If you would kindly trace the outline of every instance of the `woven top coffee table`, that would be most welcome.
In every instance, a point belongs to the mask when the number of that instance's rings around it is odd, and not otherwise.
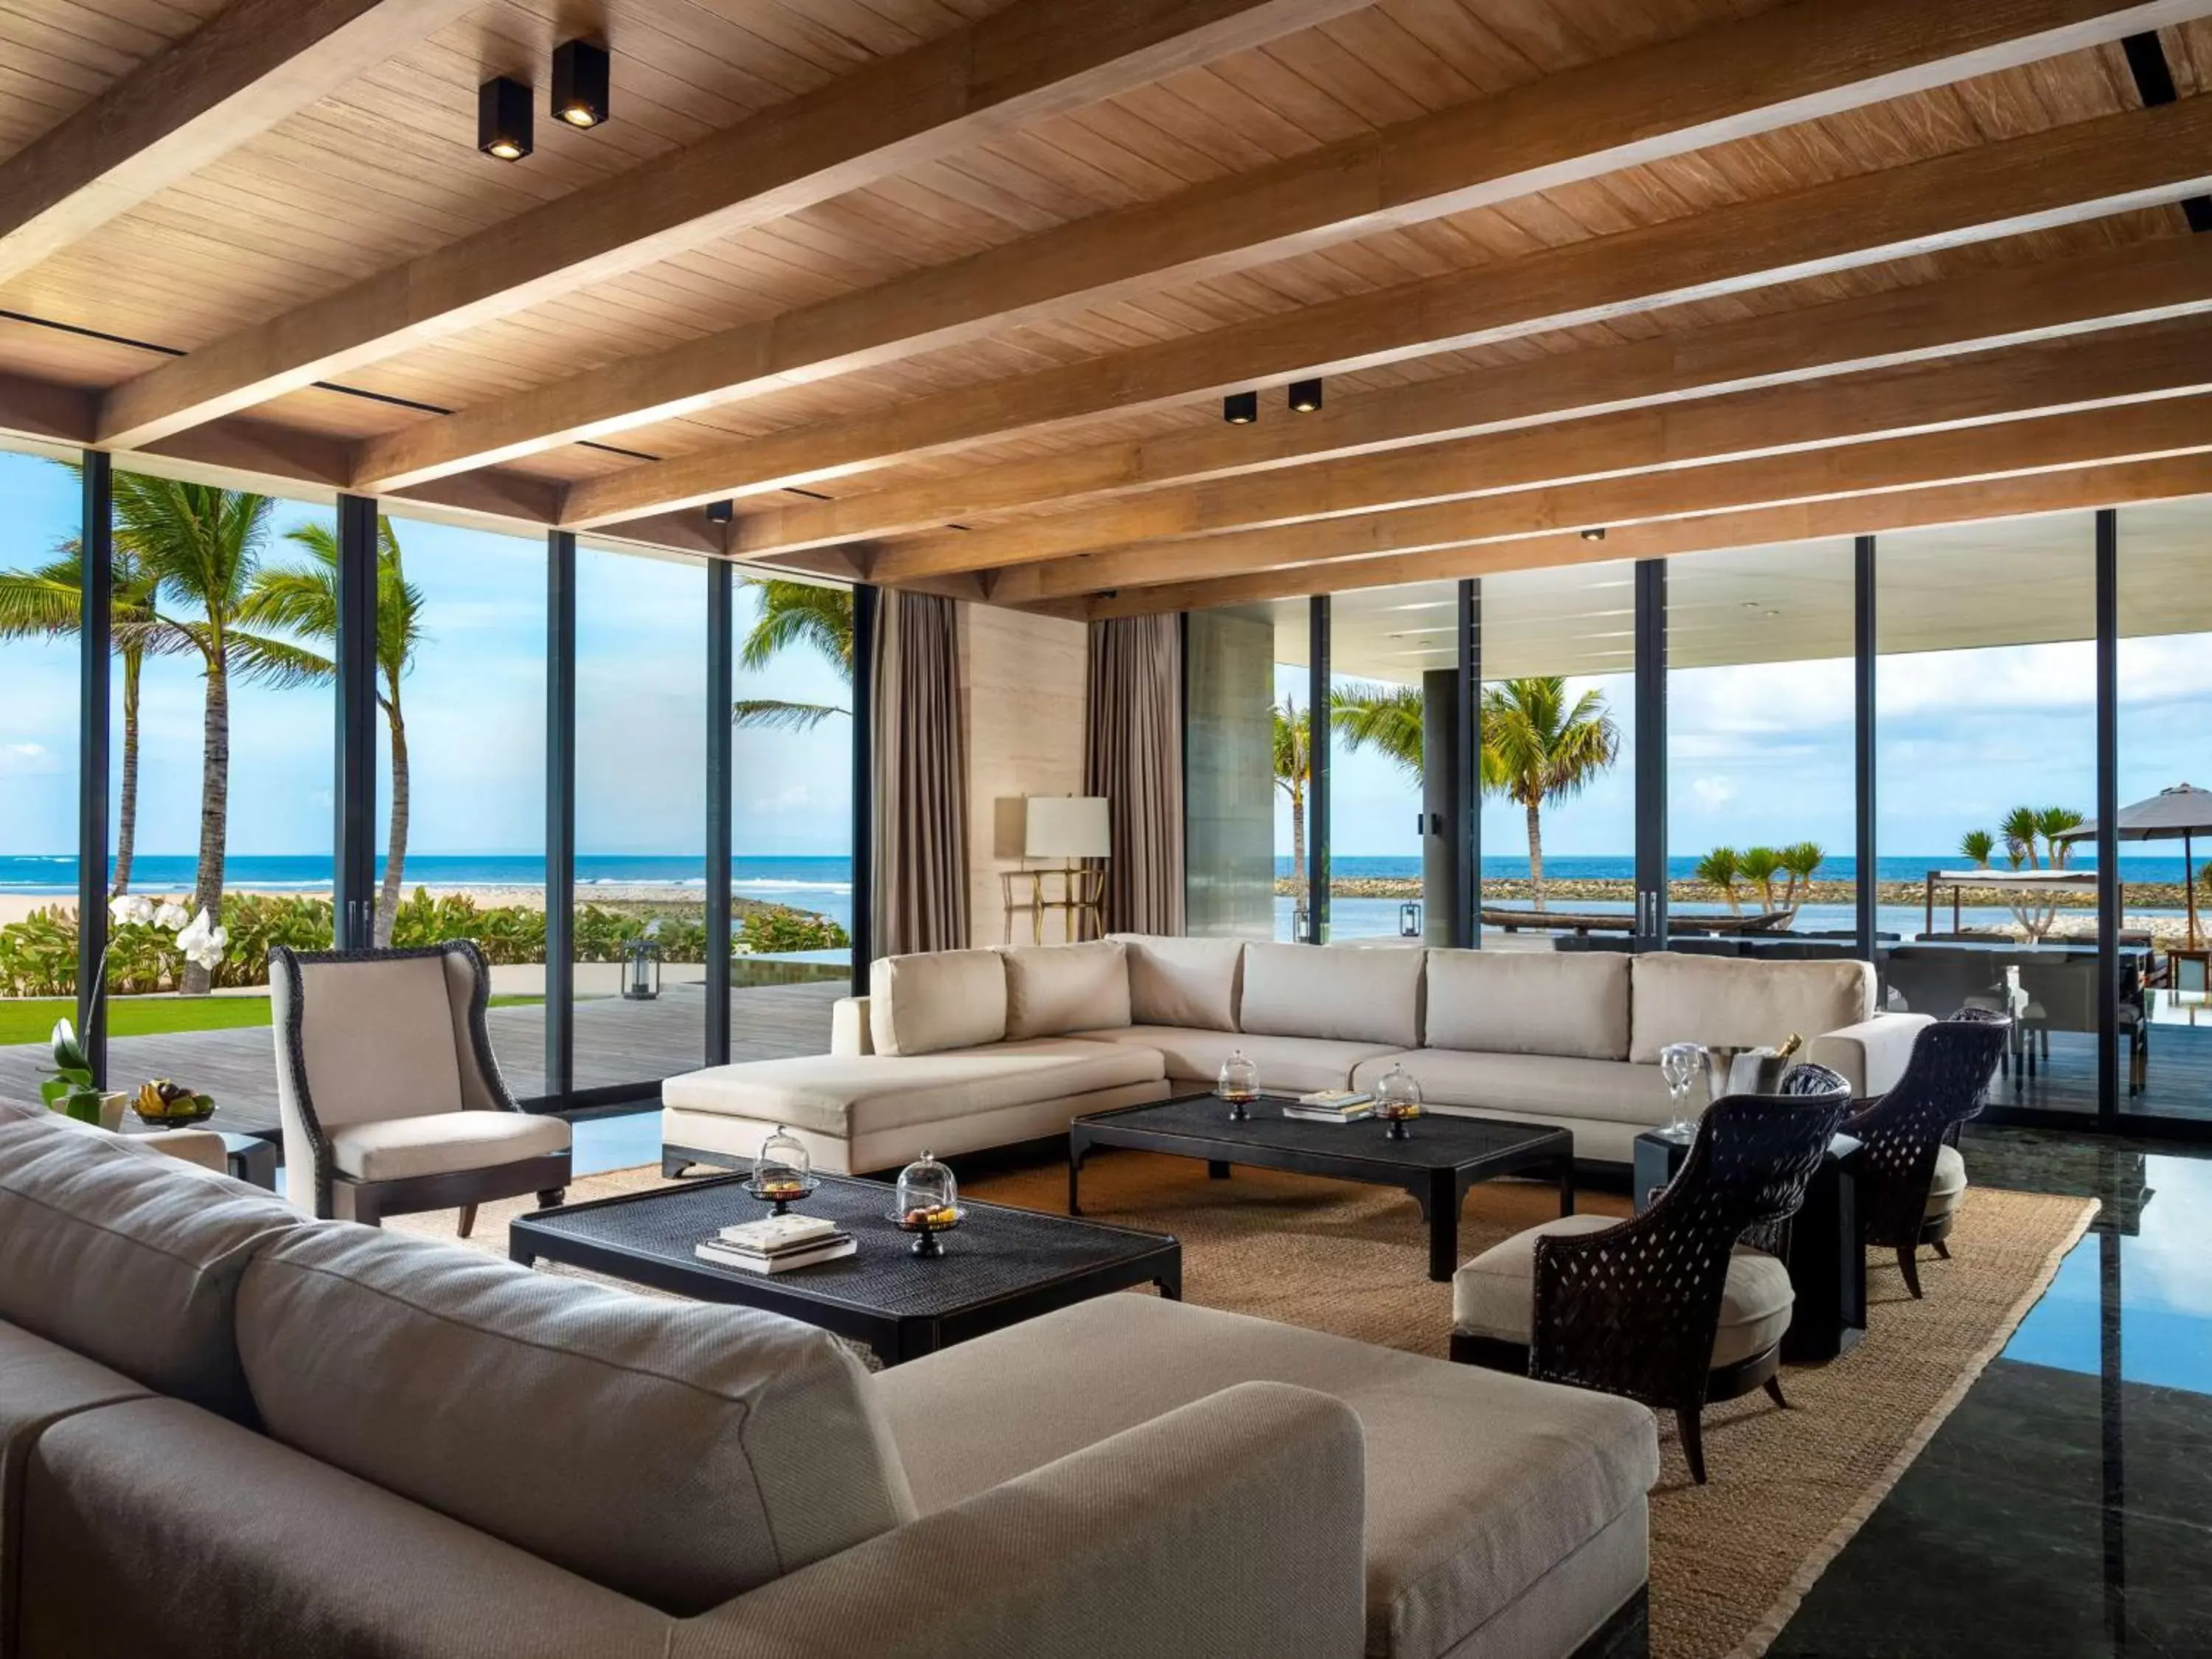
[[[768,1214],[769,1206],[744,1191],[742,1175],[687,1180],[678,1186],[529,1212],[509,1224],[510,1256],[525,1266],[545,1260],[690,1297],[767,1309],[868,1343],[888,1366],[1097,1295],[1150,1282],[1171,1299],[1181,1297],[1181,1247],[1172,1237],[963,1200],[963,1224],[942,1236],[942,1258],[916,1259],[908,1238],[890,1218],[895,1188],[885,1183],[827,1175],[798,1212],[831,1219],[859,1242],[856,1255],[769,1276],[717,1267],[697,1259],[693,1248],[722,1227]]]
[[[1284,1098],[1265,1097],[1249,1103],[1245,1121],[1232,1121],[1227,1103],[1207,1092],[1077,1118],[1070,1130],[1069,1209],[1079,1216],[1079,1176],[1085,1159],[1094,1146],[1120,1146],[1206,1159],[1212,1176],[1225,1179],[1237,1164],[1402,1188],[1416,1200],[1430,1228],[1430,1279],[1449,1282],[1458,1266],[1458,1217],[1465,1194],[1477,1182],[1539,1170],[1557,1178],[1561,1215],[1574,1214],[1573,1140],[1564,1127],[1457,1115],[1426,1115],[1412,1122],[1406,1139],[1386,1139],[1385,1124],[1370,1120],[1340,1125],[1283,1117]]]

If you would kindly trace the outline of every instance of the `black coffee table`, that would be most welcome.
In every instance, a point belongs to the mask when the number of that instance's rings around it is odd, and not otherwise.
[[[799,1212],[831,1218],[859,1241],[856,1255],[768,1277],[702,1262],[693,1247],[721,1227],[765,1215],[769,1206],[744,1191],[742,1176],[721,1176],[642,1193],[528,1212],[509,1224],[510,1256],[526,1267],[543,1259],[697,1299],[752,1306],[786,1315],[869,1344],[888,1366],[1100,1294],[1150,1283],[1171,1299],[1181,1297],[1181,1248],[1174,1237],[963,1200],[963,1224],[942,1237],[943,1257],[923,1261],[910,1255],[911,1239],[889,1219],[895,1190],[886,1183],[828,1176]]]
[[[1392,1140],[1379,1121],[1334,1124],[1285,1118],[1280,1098],[1265,1097],[1250,1104],[1247,1121],[1231,1121],[1226,1103],[1208,1092],[1079,1117],[1070,1126],[1069,1209],[1079,1216],[1079,1176],[1085,1158],[1094,1146],[1121,1146],[1206,1159],[1214,1177],[1224,1179],[1236,1164],[1403,1188],[1415,1199],[1430,1229],[1430,1279],[1449,1282],[1459,1264],[1457,1239],[1460,1206],[1471,1186],[1488,1179],[1540,1170],[1556,1175],[1562,1216],[1575,1213],[1572,1135],[1566,1128],[1455,1115],[1425,1115],[1410,1125],[1408,1139]]]

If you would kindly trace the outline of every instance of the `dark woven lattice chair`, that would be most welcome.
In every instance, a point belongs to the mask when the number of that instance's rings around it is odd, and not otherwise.
[[[2000,1012],[1970,1006],[1918,1032],[1905,1072],[1888,1093],[1868,1103],[1845,1121],[1842,1131],[1862,1142],[1856,1183],[1869,1244],[1893,1249],[1907,1287],[1916,1299],[1922,1296],[1917,1259],[1919,1247],[1927,1243],[1948,1260],[1946,1243],[1966,1188],[1966,1164],[1954,1141],[1960,1125],[1979,1113],[2011,1039],[2011,1021]]]
[[[1748,1230],[1777,1228],[1795,1213],[1850,1102],[1847,1081],[1826,1067],[1806,1065],[1789,1073],[1778,1095],[1728,1097],[1708,1109],[1677,1176],[1640,1216],[1620,1223],[1603,1217],[1568,1217],[1518,1235],[1468,1263],[1455,1278],[1454,1359],[1628,1397],[1675,1413],[1686,1462],[1698,1484],[1706,1480],[1700,1427],[1703,1407],[1764,1387],[1779,1407],[1788,1406],[1778,1382],[1779,1346],[1794,1300],[1785,1267],[1772,1255],[1737,1246]]]

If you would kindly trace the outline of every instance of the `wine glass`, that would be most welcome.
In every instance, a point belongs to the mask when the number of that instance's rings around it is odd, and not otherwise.
[[[1703,1064],[1702,1046],[1686,1042],[1667,1044],[1660,1051],[1660,1068],[1670,1097],[1672,1115],[1660,1133],[1668,1139],[1686,1142],[1694,1137],[1695,1125],[1686,1106],[1691,1085]]]

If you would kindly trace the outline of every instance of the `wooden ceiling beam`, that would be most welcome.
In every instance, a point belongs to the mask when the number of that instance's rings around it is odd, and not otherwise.
[[[865,369],[1164,283],[1194,280],[1272,260],[1326,241],[1405,226],[2140,32],[2205,8],[2202,0],[2129,4],[2093,0],[1802,0],[1798,3],[1636,51],[1126,210],[1079,220],[1018,242],[763,320],[595,368],[365,442],[356,473],[362,488],[380,488],[617,432],[797,381]]]
[[[979,21],[705,138],[202,348],[113,388],[102,402],[100,441],[131,448],[405,349],[874,183],[1045,117],[1127,90],[1200,61],[1247,48],[1357,8],[1362,0],[1018,0]]]
[[[1591,348],[1352,396],[1335,396],[1314,414],[1237,428],[1209,424],[1187,432],[1018,462],[836,500],[785,506],[737,519],[730,546],[742,556],[780,558],[799,550],[928,531],[1021,507],[1082,503],[1139,491],[1592,416],[1695,396],[1806,380],[2196,313],[2212,307],[2212,238],[2178,237],[2028,266],[2009,267],[1624,344]]]
[[[2212,494],[2212,452],[1715,514],[1626,527],[1594,544],[1571,532],[1551,532],[1505,544],[1455,546],[1297,570],[1265,572],[1217,580],[1137,589],[1093,598],[1085,609],[1092,618],[1145,615],[1599,562],[1673,556],[1726,549],[1843,538],[2063,511],[2085,511]],[[1065,614],[1066,600],[1050,601],[1050,614]]]
[[[871,562],[872,580],[892,585],[911,577],[1032,563],[1171,538],[1188,538],[1655,471],[1687,481],[1705,466],[1764,455],[1863,442],[1916,431],[2016,422],[2075,409],[2212,390],[2212,319],[2194,318],[1863,374],[1835,380],[1771,387],[1295,467],[1117,499],[1100,506],[968,532],[944,532],[884,547]],[[1073,563],[1054,580],[1093,587]]]
[[[1089,555],[1079,563],[1085,592],[1121,591],[1139,585],[1177,586],[1273,570],[1316,577],[1322,569],[1378,555],[1519,541],[1558,532],[1605,532],[1602,545],[1617,553],[1624,527],[1654,522],[2212,450],[2212,392],[1978,427],[1924,433],[1832,448],[1531,489]],[[1011,604],[1068,597],[1068,576],[1046,579],[1047,566],[1003,570],[989,586],[994,602]]]
[[[1017,377],[910,400],[853,421],[801,428],[607,474],[573,487],[565,514],[578,526],[824,477],[1006,435],[1311,375],[1358,371],[1414,356],[1577,325],[2175,200],[2212,187],[2212,98],[2119,113],[1734,205]]]
[[[476,3],[476,0],[234,0],[197,30],[144,63],[100,95],[0,164],[0,285],[3,285],[112,219],[430,35]]]

